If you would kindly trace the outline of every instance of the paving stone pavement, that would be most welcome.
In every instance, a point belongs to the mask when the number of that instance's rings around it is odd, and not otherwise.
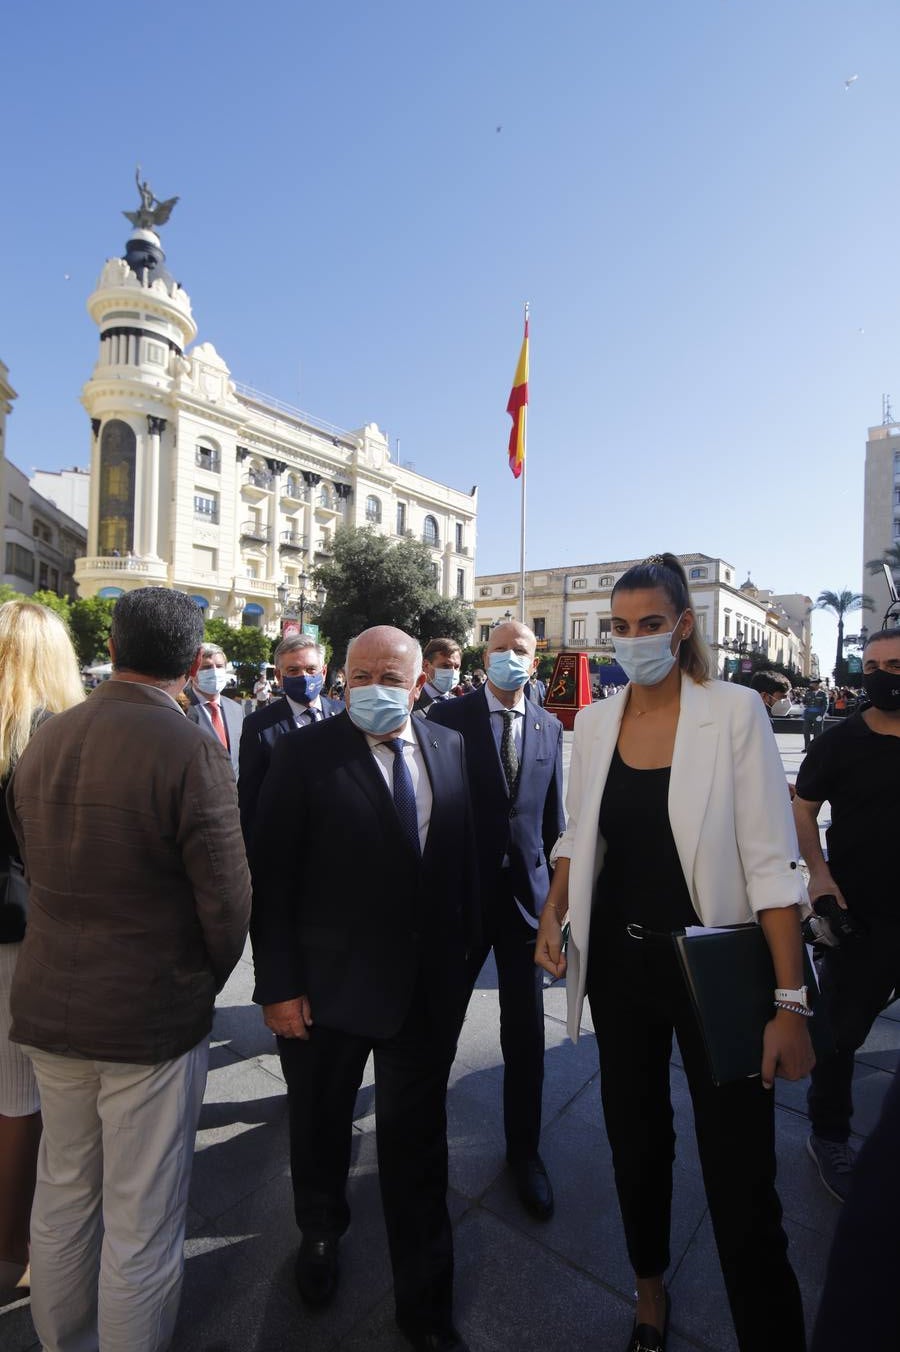
[[[490,963],[483,972],[470,1005],[448,1094],[451,1212],[455,1228],[457,1324],[474,1352],[615,1352],[625,1347],[632,1321],[631,1283],[600,1110],[596,1048],[589,1017],[577,1046],[565,1038],[565,990],[556,982],[545,996],[547,1041],[543,1153],[556,1189],[557,1211],[550,1223],[537,1223],[523,1213],[509,1184],[504,1164],[496,975]],[[298,1240],[291,1207],[284,1084],[270,1037],[251,1001],[252,971],[248,949],[218,1001],[209,1080],[201,1117],[190,1199],[184,1293],[172,1352],[409,1352],[396,1330],[375,1160],[373,1085],[369,1068],[357,1102],[350,1196],[354,1219],[343,1244],[340,1295],[328,1310],[311,1314],[301,1305],[293,1287],[292,1263]],[[673,1212],[670,1352],[734,1352],[735,1345],[713,1242],[692,1129],[689,1095],[676,1051],[671,1075],[678,1142]],[[823,1190],[806,1152],[805,1086],[778,1082],[775,1091],[780,1188],[794,1263],[811,1324],[839,1206]],[[862,1137],[871,1129],[900,1054],[900,1001],[883,1014],[857,1059],[855,1129]],[[6,1352],[38,1348],[27,1300],[0,1307],[0,1347]],[[790,778],[800,761],[803,741],[789,734],[778,739]]]

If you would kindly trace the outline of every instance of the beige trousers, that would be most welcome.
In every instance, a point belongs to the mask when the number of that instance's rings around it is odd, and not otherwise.
[[[84,1060],[26,1047],[39,1085],[44,1125],[31,1226],[31,1301],[33,1321],[45,1352],[164,1352],[172,1338],[181,1293],[185,1218],[196,1128],[206,1082],[209,1048],[206,1039],[183,1056],[155,1066]]]

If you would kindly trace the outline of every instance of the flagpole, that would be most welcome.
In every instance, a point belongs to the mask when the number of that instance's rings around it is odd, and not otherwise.
[[[521,477],[521,517],[520,540],[520,619],[522,624],[526,624],[525,570],[526,552],[526,499],[527,451],[527,402],[521,411],[523,420],[522,441],[523,459]],[[529,304],[526,301],[524,308],[525,327],[528,332]]]

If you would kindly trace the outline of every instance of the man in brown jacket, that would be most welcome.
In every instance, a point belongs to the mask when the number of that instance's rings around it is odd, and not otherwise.
[[[161,587],[130,591],[116,603],[109,647],[116,674],[83,704],[56,716],[36,732],[19,762],[8,792],[9,811],[30,884],[29,924],[11,993],[12,1039],[23,1044],[36,1069],[44,1123],[31,1232],[32,1315],[43,1348],[50,1352],[100,1346],[104,1352],[154,1352],[169,1345],[180,1298],[186,1205],[195,1132],[205,1085],[214,1000],[242,952],[249,920],[250,891],[233,776],[226,751],[185,717],[175,698],[198,667],[203,631],[201,613],[187,595]]]

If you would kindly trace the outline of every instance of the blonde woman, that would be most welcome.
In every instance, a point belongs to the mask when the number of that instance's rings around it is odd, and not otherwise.
[[[556,865],[536,944],[536,961],[556,978],[566,972],[570,1036],[577,1038],[585,994],[590,1002],[600,1058],[602,1102],[638,1303],[627,1352],[663,1352],[670,1313],[664,1275],[668,1266],[674,1137],[669,1078],[673,1033],[677,1036],[694,1109],[695,1129],[715,1236],[740,1352],[804,1352],[805,1340],[799,1290],[789,1262],[775,1180],[773,1078],[802,1079],[813,1065],[805,1015],[798,905],[804,898],[786,781],[764,706],[754,690],[712,679],[707,649],[696,630],[686,577],[677,557],[665,553],[627,570],[613,590],[611,624],[617,659],[630,679],[624,694],[584,709],[576,719],[567,800],[568,827],[554,850]],[[772,954],[776,989],[760,1055],[760,1076],[717,1087],[709,1073],[701,1035],[679,969],[671,932],[688,925],[727,925],[758,920]],[[571,927],[568,955],[561,953],[561,924],[568,911]]]
[[[0,1293],[25,1283],[28,1260],[28,1230],[41,1125],[37,1089],[29,1060],[17,1045],[9,1041],[9,998],[13,974],[24,931],[24,915],[7,889],[7,901],[0,911]],[[0,606],[0,790],[3,794],[18,759],[37,725],[46,717],[79,703],[84,697],[77,658],[63,620],[44,606],[25,600],[12,600]],[[0,806],[0,875],[20,866],[17,847],[3,802]]]

